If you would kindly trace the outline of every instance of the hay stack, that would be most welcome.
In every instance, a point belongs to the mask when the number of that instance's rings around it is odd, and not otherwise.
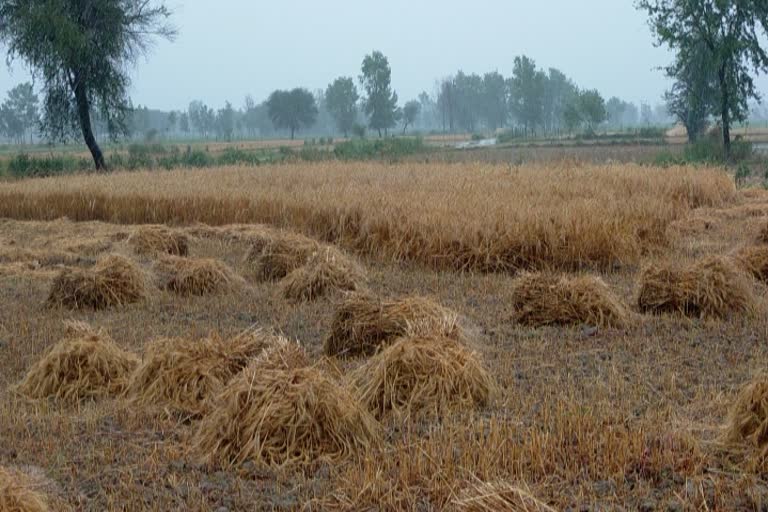
[[[491,483],[479,481],[471,484],[461,492],[454,502],[457,511],[464,512],[554,512],[555,510],[536,498],[527,487],[514,485],[506,482],[497,482]]]
[[[324,247],[313,254],[305,264],[289,273],[280,283],[281,292],[286,299],[293,301],[311,301],[328,294],[341,291],[357,291],[363,288],[366,280],[365,272],[359,264],[333,247]]]
[[[65,269],[55,278],[49,293],[48,304],[54,306],[62,306],[74,309],[86,308],[103,309],[138,302],[146,297],[146,276],[133,262],[123,256],[115,255],[110,255],[100,259],[91,269]]]
[[[757,241],[760,243],[768,244],[768,223],[765,223],[761,229],[758,235]]]
[[[275,281],[283,278],[298,268],[306,264],[315,252],[321,249],[321,244],[315,240],[296,234],[283,233],[273,237],[266,237],[252,242],[252,246],[245,258],[245,262],[251,269],[256,279],[260,281]]]
[[[238,464],[251,460],[260,465],[278,467],[312,464],[317,461],[337,462],[358,456],[369,449],[380,446],[380,429],[377,423],[354,399],[349,392],[315,367],[286,370],[263,370],[257,363],[248,367],[229,384],[215,399],[215,406],[210,414],[203,419],[196,434],[193,451],[206,463],[222,466]]]
[[[640,274],[637,298],[637,303],[641,311],[658,314],[663,313],[679,313],[693,317],[723,319],[736,314],[749,314],[755,310],[756,300],[747,277],[736,269],[731,260],[715,256],[706,258],[689,266],[680,266],[672,264],[659,264],[646,266]]]
[[[95,399],[118,395],[124,390],[130,374],[137,366],[139,361],[137,356],[120,348],[103,330],[96,330],[81,322],[69,322],[67,326],[67,333],[64,339],[49,349],[38,362],[34,364],[15,389],[22,394],[33,399],[55,398],[67,402],[75,402],[86,399]]]
[[[262,351],[254,360],[252,364],[264,371],[269,370],[289,370],[307,367],[310,363],[309,358],[305,350],[298,342],[290,341],[281,336],[276,336],[271,344]]]
[[[183,296],[195,295],[200,296],[209,294],[229,292],[239,289],[244,283],[243,279],[239,276],[227,265],[221,261],[213,259],[193,259],[169,256],[161,259],[156,265],[157,272],[161,279],[160,287]]]
[[[768,375],[763,375],[754,379],[743,388],[738,395],[729,414],[728,421],[725,432],[726,441],[735,444],[747,444],[760,452],[761,456],[768,455]]]
[[[517,278],[513,284],[513,292],[512,305],[514,309],[514,318],[519,323],[531,326],[579,324],[620,327],[628,324],[629,314],[626,308],[599,277],[591,276],[568,277],[545,273],[530,273]]]
[[[440,335],[421,335],[413,337],[403,337],[376,355],[349,375],[360,401],[376,418],[381,418],[390,412],[409,417],[415,414],[438,415],[448,410],[469,410],[487,405],[491,401],[496,389],[496,384],[479,360],[476,354],[457,341]]]
[[[128,242],[133,248],[136,253],[140,255],[147,255],[166,254],[178,256],[187,256],[189,249],[189,240],[187,236],[182,233],[171,230],[163,226],[149,226],[140,228],[132,235],[128,238]]]
[[[126,393],[130,402],[138,406],[154,406],[164,408],[169,415],[174,413],[196,417],[208,411],[208,399],[217,393],[254,358],[267,348],[278,342],[277,337],[260,330],[251,330],[227,341],[214,334],[203,340],[193,340],[177,338],[155,340],[150,344],[140,365],[132,375]]]
[[[734,258],[741,268],[756,279],[768,284],[768,246],[750,246],[740,249],[735,253]]]
[[[0,466],[0,512],[46,512],[50,510],[46,499],[42,494],[35,490],[36,484],[28,476],[23,473]]]
[[[357,293],[347,295],[335,311],[330,332],[324,342],[325,355],[347,357],[373,354],[384,344],[406,334],[410,326],[425,323],[429,325],[450,324],[447,320],[456,318],[456,313],[426,298],[420,297],[410,297],[394,300],[385,301],[368,294]],[[458,336],[458,331],[452,334]]]

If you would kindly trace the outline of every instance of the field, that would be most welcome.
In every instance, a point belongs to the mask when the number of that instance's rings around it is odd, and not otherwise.
[[[755,387],[746,406],[735,410],[742,388],[766,370],[768,325],[768,191],[735,189],[732,176],[717,167],[657,167],[618,163],[545,162],[528,164],[329,162],[157,172],[145,171],[0,182],[0,465],[26,481],[26,489],[44,496],[53,510],[509,510],[764,510],[768,503],[767,472],[768,388]],[[206,357],[176,353],[169,367],[179,382],[162,397],[142,389],[141,371],[170,337],[194,355],[208,348],[231,363],[233,347],[252,336],[274,341],[266,332],[280,333],[307,353],[296,358],[253,355],[225,377]],[[60,340],[104,344],[131,370],[126,376],[114,376],[75,400],[62,392],[87,380],[98,351],[69,374],[49,363]],[[353,288],[375,303],[368,320],[377,326],[402,312],[390,338],[366,352],[360,332],[346,340],[350,353],[331,353],[329,340],[344,330],[337,313],[351,302]],[[111,265],[133,267],[140,282],[133,295],[119,279],[92,277]],[[210,271],[183,281],[188,259]],[[301,279],[316,270],[315,286],[295,295]],[[42,397],[34,379],[41,376],[55,383]],[[88,292],[107,282],[103,295]],[[396,301],[421,296],[432,302]]]

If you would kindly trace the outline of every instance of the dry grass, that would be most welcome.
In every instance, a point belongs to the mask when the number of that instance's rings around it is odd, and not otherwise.
[[[724,319],[729,317],[750,314],[755,311],[757,299],[747,277],[739,271],[731,260],[718,256],[709,256],[688,266],[684,266],[668,263],[647,265],[642,271],[639,278],[637,297],[637,304],[641,311],[652,313],[678,313],[693,317]]]
[[[97,399],[119,395],[125,389],[130,373],[137,367],[139,360],[137,356],[120,348],[103,330],[97,330],[82,322],[68,322],[65,338],[50,348],[30,369],[15,389],[24,396],[34,399],[43,399],[50,398],[71,403],[89,399]]]
[[[136,253],[140,255],[147,255],[166,254],[178,256],[187,256],[189,251],[189,240],[187,236],[182,233],[169,229],[163,226],[150,226],[140,228],[128,238],[128,242],[133,248]]]
[[[734,254],[734,258],[737,263],[742,269],[751,275],[756,279],[768,284],[768,246],[748,246],[740,249]]]
[[[248,367],[216,397],[213,410],[201,423],[193,441],[193,450],[203,461],[216,466],[227,466],[252,461],[259,465],[278,467],[309,465],[321,461],[336,463],[355,458],[381,445],[380,428],[376,422],[354,399],[345,389],[316,368],[305,368],[285,370],[264,370],[257,364]]]
[[[283,343],[278,338],[261,330],[250,330],[228,340],[214,334],[204,339],[198,340],[177,338],[156,340],[149,345],[141,363],[132,375],[126,391],[130,403],[136,407],[160,407],[170,414],[181,414],[195,417],[206,413],[210,407],[208,400],[217,393],[254,358],[258,356],[267,348],[277,343]]]
[[[316,241],[300,235],[288,233],[281,233],[275,236],[259,238],[251,242],[251,247],[245,258],[245,262],[250,268],[253,275],[260,281],[272,281],[281,279],[297,269],[307,264],[314,254],[321,250],[321,245]]]
[[[166,289],[174,293],[185,296],[197,295],[197,296],[235,291],[244,285],[244,280],[238,275],[226,264],[220,260],[207,258],[203,259],[196,259],[167,256],[158,261],[155,268],[161,280],[161,288]]]
[[[762,375],[755,378],[741,389],[730,411],[725,432],[725,441],[739,445],[746,445],[757,453],[759,458],[764,458],[768,453],[768,377]]]
[[[326,162],[322,163],[206,170],[182,170],[165,173],[120,173],[6,183],[0,185],[0,216],[18,219],[50,219],[66,216],[74,220],[105,220],[130,224],[203,223],[218,225],[238,223],[260,223],[286,228],[326,241],[331,241],[353,251],[397,262],[408,261],[441,268],[493,271],[548,268],[571,269],[586,267],[609,268],[618,263],[637,263],[648,249],[665,244],[667,226],[697,207],[725,207],[739,200],[732,180],[720,169],[694,169],[686,167],[655,168],[635,165],[575,165],[568,163],[518,166],[479,164],[399,164]]]
[[[536,498],[526,486],[520,486],[500,481],[490,483],[476,480],[467,486],[454,501],[455,509],[460,512],[555,512],[555,510]]]
[[[73,309],[89,308],[94,309],[102,309],[124,305],[141,301],[147,296],[146,276],[131,260],[119,255],[109,255],[100,259],[91,269],[66,269],[61,272],[52,283],[47,303],[52,306],[61,306]]]
[[[409,326],[425,322],[437,323],[447,319],[454,319],[457,314],[425,297],[409,297],[392,300],[383,300],[366,293],[354,293],[346,296],[337,307],[333,317],[329,333],[324,342],[324,353],[329,356],[348,357],[373,354],[384,344],[408,333]]]
[[[302,368],[310,366],[310,360],[304,348],[296,341],[291,341],[281,336],[275,336],[273,341],[257,356],[251,364],[263,371],[272,370],[290,370]]]
[[[465,412],[488,405],[496,392],[496,384],[475,353],[456,341],[438,334],[401,338],[371,358],[351,374],[350,380],[361,403],[377,418],[382,418],[391,412],[401,417],[412,418],[423,416],[437,417],[449,411]]]
[[[512,285],[512,305],[514,309],[514,319],[521,324],[532,326],[581,324],[622,327],[628,324],[629,313],[623,304],[599,277],[585,275],[574,277],[545,273],[530,273],[517,278]]]
[[[768,244],[768,222],[766,222],[762,227],[759,232],[757,239],[758,242],[761,243]]]
[[[48,512],[50,509],[48,505],[46,497],[35,489],[35,484],[28,476],[23,473],[0,466],[0,512]]]
[[[350,292],[359,291],[364,288],[367,277],[364,269],[356,262],[333,247],[323,247],[317,251],[307,260],[305,264],[289,273],[280,283],[281,294],[287,299],[294,302],[309,301],[337,292]]]

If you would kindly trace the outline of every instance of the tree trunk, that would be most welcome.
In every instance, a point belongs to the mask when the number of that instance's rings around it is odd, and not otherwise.
[[[76,80],[74,87],[74,92],[76,101],[79,120],[84,140],[93,158],[95,166],[97,171],[105,170],[106,166],[103,154],[96,140],[91,126],[90,109],[90,105],[85,88],[80,80]]]
[[[730,121],[729,102],[729,93],[725,75],[725,65],[723,64],[719,69],[718,74],[721,96],[721,117],[724,155],[724,159],[727,163],[731,158]]]

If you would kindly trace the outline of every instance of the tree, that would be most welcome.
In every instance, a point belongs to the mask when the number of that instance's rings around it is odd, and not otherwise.
[[[357,103],[359,99],[359,94],[352,78],[348,77],[340,77],[328,86],[325,92],[325,100],[327,108],[335,120],[338,130],[342,132],[346,138],[357,118]]]
[[[182,133],[186,135],[190,132],[189,114],[183,111],[179,116],[179,127]]]
[[[550,68],[546,79],[544,82],[544,89],[542,93],[542,121],[544,130],[551,133],[561,129],[566,124],[565,119],[565,111],[567,106],[573,102],[578,93],[577,88],[567,76],[562,72],[555,68]]]
[[[221,138],[231,141],[235,127],[235,112],[230,102],[226,101],[224,108],[219,110],[216,119],[216,131]]]
[[[525,132],[534,131],[541,122],[543,111],[543,97],[546,75],[542,72],[536,70],[535,61],[525,56],[515,57],[512,77],[509,82],[510,92],[510,104],[511,110],[517,121],[523,125]]]
[[[129,111],[128,87],[130,82],[128,71],[141,55],[146,54],[152,35],[171,39],[176,32],[167,22],[171,12],[162,4],[156,5],[149,0],[0,0],[0,39],[8,48],[9,60],[19,58],[25,61],[36,75],[42,78],[44,101],[42,128],[52,139],[62,139],[79,127],[97,169],[104,169],[106,165],[92,128],[91,111],[97,109],[102,119],[106,122],[110,136],[127,132],[126,118]]]
[[[671,89],[664,94],[668,111],[686,127],[688,137],[690,142],[695,142],[706,128],[709,115],[717,108],[717,73],[710,67],[711,63],[707,55],[707,48],[701,43],[690,55],[688,60],[684,60],[680,54],[677,55],[674,63],[666,69],[667,75],[676,79]]]
[[[578,103],[578,96],[574,96],[566,105],[563,111],[563,122],[569,134],[571,134],[582,124],[582,117]]]
[[[170,111],[168,115],[167,120],[167,131],[172,132],[175,130],[177,123],[178,118],[178,114],[174,111]]]
[[[636,5],[648,13],[650,25],[656,36],[656,45],[666,45],[676,52],[676,61],[683,63],[696,61],[696,53],[704,49],[702,57],[707,64],[705,68],[713,70],[716,77],[717,92],[711,111],[721,120],[724,152],[726,159],[730,159],[731,151],[730,128],[732,122],[746,120],[748,113],[748,103],[750,99],[760,100],[752,75],[768,71],[768,55],[761,45],[761,40],[768,32],[768,2],[760,0],[639,0]],[[667,70],[673,72],[677,80],[685,80],[686,65],[678,69],[674,64]]]
[[[403,108],[402,113],[404,126],[403,127],[403,134],[405,134],[408,126],[414,124],[419,114],[421,107],[420,101],[414,100],[411,101],[407,102]]]
[[[445,132],[447,127],[452,134],[454,132],[456,112],[456,89],[453,77],[447,77],[439,84],[439,91],[437,103],[442,119],[443,131]]]
[[[318,113],[315,98],[308,90],[301,88],[296,88],[290,91],[277,90],[272,93],[267,101],[268,115],[275,127],[290,130],[292,141],[295,136],[295,132],[303,127],[310,127],[315,123]]]
[[[24,139],[25,134],[29,134],[31,144],[34,131],[39,122],[38,101],[38,97],[34,93],[32,83],[21,83],[8,92],[8,97],[0,108],[3,114],[6,135],[11,138],[20,141]]]
[[[455,113],[456,121],[460,127],[469,132],[474,132],[481,113],[481,107],[483,91],[483,80],[478,74],[469,74],[459,71],[454,79],[455,109]]]
[[[364,113],[369,116],[369,126],[378,131],[380,138],[383,130],[384,134],[398,122],[398,113],[397,106],[398,96],[391,88],[391,69],[387,58],[380,51],[375,51],[371,54],[366,56],[363,61],[359,80],[366,93],[366,97],[364,101]]]
[[[506,83],[504,77],[499,73],[495,71],[483,75],[480,108],[480,114],[485,122],[486,126],[493,131],[504,126],[508,117],[508,104]]]
[[[578,102],[581,119],[587,124],[587,128],[590,132],[594,132],[595,128],[601,123],[607,119],[607,114],[605,106],[605,101],[597,90],[588,90],[580,92]]]

